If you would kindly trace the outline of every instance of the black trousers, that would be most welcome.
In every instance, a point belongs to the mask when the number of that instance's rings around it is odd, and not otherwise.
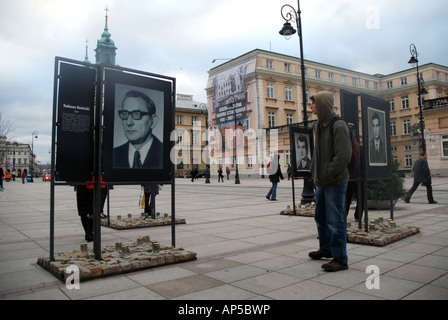
[[[432,184],[430,183],[423,183],[416,181],[414,181],[413,185],[406,196],[406,201],[409,201],[412,195],[416,190],[420,184],[421,184],[426,187],[427,191],[427,199],[429,203],[434,202],[433,194],[432,189]]]

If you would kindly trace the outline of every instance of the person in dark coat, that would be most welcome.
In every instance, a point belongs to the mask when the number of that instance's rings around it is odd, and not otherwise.
[[[93,241],[93,220],[94,202],[93,198],[94,194],[93,185],[80,185],[76,187],[76,195],[78,214],[80,217],[83,228],[85,232],[85,240],[89,242]],[[101,212],[102,214],[107,194],[106,189],[102,187],[101,190]]]
[[[269,180],[271,181],[272,185],[267,195],[266,196],[267,199],[273,201],[277,201],[276,196],[277,184],[279,183],[280,179],[283,180],[284,178],[281,171],[280,166],[279,159],[280,161],[280,155],[277,155],[277,159],[271,162],[268,166],[268,173],[272,173],[269,176]]]
[[[433,199],[432,188],[432,184],[431,173],[427,161],[427,153],[423,152],[420,157],[415,163],[413,169],[414,177],[414,181],[413,185],[406,195],[404,202],[409,203],[412,195],[418,187],[421,184],[426,187],[427,191],[427,199],[430,204],[438,203]]]

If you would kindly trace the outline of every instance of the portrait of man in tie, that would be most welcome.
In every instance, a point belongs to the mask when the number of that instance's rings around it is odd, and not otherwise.
[[[387,166],[387,151],[385,143],[386,132],[385,131],[385,116],[384,112],[370,108],[369,109],[369,137],[370,135],[369,144],[369,166]]]
[[[153,133],[159,122],[158,107],[154,101],[149,95],[137,89],[126,90],[120,105],[116,106],[116,121],[122,123],[115,126],[115,131],[122,131],[114,133],[117,136],[121,136],[121,140],[127,141],[120,145],[113,148],[113,167],[119,169],[123,168],[144,169],[162,169],[163,165],[163,144]]]

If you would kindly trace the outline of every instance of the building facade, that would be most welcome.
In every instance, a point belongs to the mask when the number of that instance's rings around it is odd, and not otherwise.
[[[40,171],[39,165],[36,162],[36,156],[32,152],[30,144],[6,141],[2,148],[4,151],[4,155],[2,163],[4,168],[12,174],[14,169],[17,175],[18,174],[25,170],[29,176],[32,172],[34,176],[39,175]]]
[[[252,176],[265,175],[265,162],[261,160],[269,157],[276,148],[271,148],[273,140],[277,144],[283,167],[290,161],[289,133],[288,125],[303,122],[303,110],[300,68],[300,59],[278,53],[256,49],[209,70],[209,77],[206,89],[212,126],[222,134],[222,148],[211,158],[212,172],[219,165],[230,165],[234,168],[237,161],[241,175]],[[409,171],[418,156],[421,137],[419,130],[419,110],[416,68],[412,68],[388,75],[372,75],[311,61],[304,60],[307,111],[310,121],[317,119],[311,113],[308,98],[317,92],[325,90],[334,93],[336,113],[340,114],[340,89],[359,94],[363,93],[386,100],[390,105],[392,155],[400,164],[400,169]],[[431,169],[436,173],[448,174],[448,160],[443,154],[444,139],[448,138],[448,129],[443,121],[431,121],[426,121],[426,131],[430,132],[435,143],[427,143]],[[425,101],[448,96],[448,67],[430,63],[419,67],[420,76],[428,93],[424,96]],[[251,146],[248,131],[256,134],[255,146]],[[230,145],[226,136],[235,135],[237,142]],[[276,135],[264,140],[263,134],[270,134],[275,131]],[[243,130],[243,139],[238,139],[238,129]],[[443,108],[438,107],[438,112],[443,114]],[[432,113],[424,110],[425,117]]]
[[[176,101],[175,120],[175,130],[171,136],[171,140],[175,140],[175,149],[171,156],[172,160],[175,165],[175,172],[177,177],[183,177],[189,174],[191,170],[197,168],[199,172],[207,169],[208,154],[207,147],[208,108],[205,103],[194,101],[192,95],[182,94],[177,94]]]

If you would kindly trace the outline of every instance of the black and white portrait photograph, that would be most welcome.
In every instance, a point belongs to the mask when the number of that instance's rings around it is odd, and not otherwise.
[[[368,121],[369,149],[368,148],[369,163],[370,166],[387,166],[387,156],[386,133],[386,121],[385,112],[368,106],[368,113],[367,111]]]
[[[311,160],[310,150],[309,145],[309,135],[297,133],[295,133],[295,138],[296,160],[297,170],[301,171],[304,170],[310,170]]]
[[[310,173],[311,160],[312,154],[313,145],[312,138],[312,132],[310,129],[295,127],[291,127],[290,131],[291,157],[291,162],[293,169],[297,176],[305,176]]]
[[[161,169],[163,166],[163,136],[164,114],[164,101],[163,92],[149,89],[120,84],[116,84],[115,91],[115,105],[113,151],[113,168],[120,168],[145,169]]]

